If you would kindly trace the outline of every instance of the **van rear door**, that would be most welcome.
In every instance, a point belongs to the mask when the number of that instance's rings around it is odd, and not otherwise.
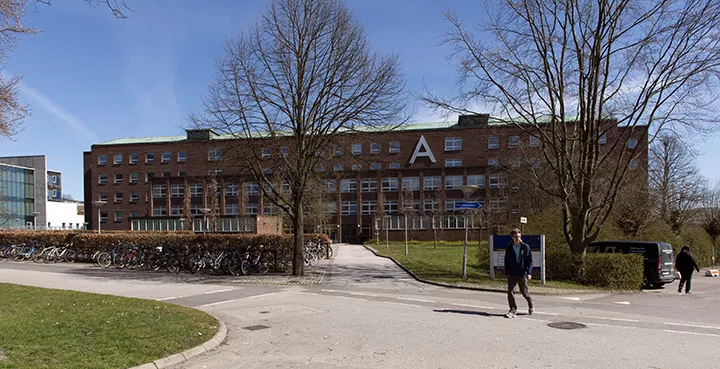
[[[659,276],[662,279],[667,278],[671,276],[674,280],[675,269],[674,271],[674,255],[673,250],[671,245],[666,243],[660,243],[660,263],[661,261]]]

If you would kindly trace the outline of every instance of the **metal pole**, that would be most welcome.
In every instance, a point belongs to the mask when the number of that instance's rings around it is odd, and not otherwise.
[[[408,253],[408,228],[407,217],[407,213],[406,211],[404,215],[405,217],[405,254],[407,257]]]
[[[100,207],[98,204],[98,234],[102,233],[101,232],[101,214]]]
[[[386,217],[387,222],[386,223],[385,231],[386,241],[386,249],[389,249],[389,243],[388,232],[390,220],[390,217]]]
[[[465,214],[465,236],[464,240],[463,257],[462,274],[462,278],[465,279],[467,278],[467,254],[468,232],[468,212],[466,209]]]

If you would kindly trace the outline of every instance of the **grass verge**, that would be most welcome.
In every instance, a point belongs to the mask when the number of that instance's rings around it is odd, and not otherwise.
[[[161,302],[70,291],[48,289],[7,284],[0,284],[0,347],[8,358],[0,363],[0,368],[126,368],[153,361],[198,345],[210,339],[217,331],[219,327],[215,318],[201,311]]]
[[[487,243],[480,245],[476,243],[468,245],[467,264],[467,279],[462,278],[463,243],[459,242],[454,243],[444,242],[435,247],[432,242],[417,242],[408,245],[408,253],[406,257],[404,244],[391,243],[387,249],[384,243],[368,245],[378,250],[378,255],[390,256],[420,278],[425,280],[483,288],[488,288],[504,290],[507,286],[507,282],[504,276],[497,276],[495,280],[490,280],[489,269],[489,252]],[[533,278],[529,284],[530,288],[536,291],[565,289],[564,290],[577,291],[600,290],[597,288],[578,284],[571,281],[546,281],[545,285],[540,284],[540,278]]]

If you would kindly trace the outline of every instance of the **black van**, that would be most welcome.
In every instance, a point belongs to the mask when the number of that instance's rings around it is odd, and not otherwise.
[[[675,278],[674,261],[674,254],[671,244],[660,242],[632,241],[597,241],[591,243],[586,250],[587,253],[612,253],[635,254],[643,255],[644,259],[644,271],[642,287],[646,288],[653,287],[658,288],[665,284],[673,282]]]

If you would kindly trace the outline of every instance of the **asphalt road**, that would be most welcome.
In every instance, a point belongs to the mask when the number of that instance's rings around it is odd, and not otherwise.
[[[501,317],[507,310],[506,294],[442,288],[416,282],[389,260],[376,257],[361,246],[338,245],[335,258],[318,265],[318,272],[309,278],[296,279],[285,277],[242,278],[105,269],[84,265],[48,265],[0,261],[0,282],[12,283],[152,299],[193,307],[212,313],[228,325],[228,339],[218,349],[181,364],[178,368],[393,368],[669,368],[716,367],[720,362],[720,280],[695,274],[692,295],[678,294],[675,283],[663,289],[623,294],[588,294],[573,296],[534,296],[536,315],[523,314],[512,320]],[[551,328],[548,323],[580,322],[585,328],[569,330]],[[524,299],[517,294],[521,314],[527,311]]]

